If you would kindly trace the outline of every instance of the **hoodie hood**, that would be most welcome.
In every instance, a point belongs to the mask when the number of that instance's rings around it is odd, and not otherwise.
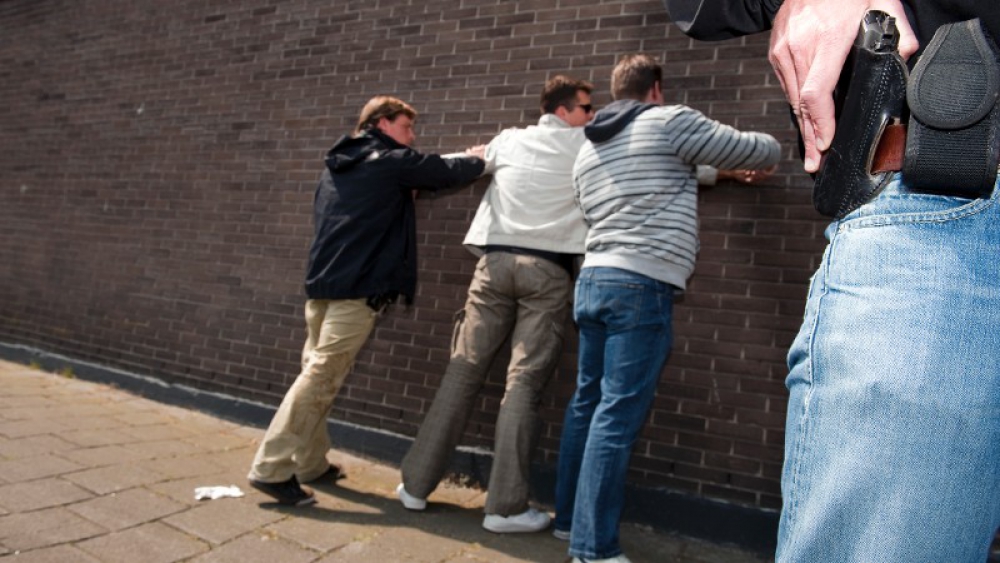
[[[359,163],[379,157],[380,152],[405,147],[376,129],[370,129],[357,136],[346,135],[339,138],[328,152],[325,161],[326,165],[331,172],[344,172],[352,168]]]
[[[584,131],[586,138],[595,143],[605,142],[611,139],[620,132],[637,117],[644,112],[658,106],[654,104],[649,104],[630,99],[615,101],[598,111],[591,122],[585,126]]]

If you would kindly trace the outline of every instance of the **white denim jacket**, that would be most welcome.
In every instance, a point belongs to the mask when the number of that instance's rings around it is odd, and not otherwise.
[[[578,152],[585,140],[582,127],[572,127],[554,114],[544,114],[534,127],[505,129],[487,145],[485,173],[493,173],[493,179],[484,195],[464,242],[473,254],[480,255],[484,245],[505,245],[560,253],[583,254],[587,228],[574,197],[572,170]]]

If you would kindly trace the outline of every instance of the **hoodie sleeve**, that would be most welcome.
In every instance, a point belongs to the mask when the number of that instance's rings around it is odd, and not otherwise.
[[[434,190],[445,189],[471,183],[483,174],[485,165],[484,160],[471,156],[444,157],[434,154],[423,154],[410,150],[403,158],[403,165],[400,171],[399,182],[402,187],[407,189]]]
[[[686,34],[696,39],[708,41],[728,39],[770,30],[776,13],[782,4],[782,0],[664,0],[665,6],[674,23]]]
[[[676,110],[672,117],[667,120],[666,126],[673,131],[678,155],[688,163],[696,165],[707,165],[723,170],[768,168],[779,162],[781,149],[775,138],[768,134],[757,132],[742,132],[732,127],[708,118],[698,111],[685,106],[673,106]]]

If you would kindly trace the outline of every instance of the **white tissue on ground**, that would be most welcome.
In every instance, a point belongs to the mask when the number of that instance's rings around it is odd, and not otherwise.
[[[235,484],[230,486],[213,486],[199,487],[195,488],[195,499],[198,500],[212,499],[213,500],[226,497],[239,498],[245,495]]]

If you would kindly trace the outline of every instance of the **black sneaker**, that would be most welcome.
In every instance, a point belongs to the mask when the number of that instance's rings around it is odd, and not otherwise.
[[[273,483],[262,482],[254,479],[249,479],[249,484],[254,488],[261,492],[274,498],[281,504],[295,506],[303,506],[315,503],[316,501],[313,491],[308,488],[300,486],[294,474],[289,480],[281,482]]]

